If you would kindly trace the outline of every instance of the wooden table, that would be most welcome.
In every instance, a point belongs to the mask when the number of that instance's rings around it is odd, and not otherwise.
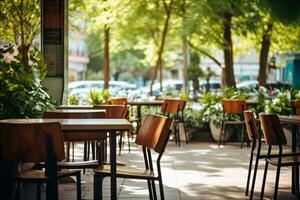
[[[62,129],[66,135],[70,130],[75,131],[79,130],[88,131],[96,131],[100,134],[106,134],[108,131],[110,135],[110,153],[111,175],[111,199],[117,199],[117,188],[116,165],[116,131],[126,131],[130,130],[132,125],[125,119],[10,119],[8,120],[1,120],[0,122],[23,123],[49,122],[60,121]],[[80,134],[80,132],[77,133]]]
[[[300,116],[279,116],[280,121],[283,123],[287,123],[292,125],[292,151],[295,152],[297,151],[297,142],[298,128],[297,128],[300,124]],[[299,166],[294,166],[292,169],[292,193],[295,194],[299,194]]]
[[[160,106],[164,103],[163,102],[162,100],[153,100],[149,101],[145,100],[146,101],[128,101],[128,105],[132,106],[136,106],[137,108],[137,117],[138,119],[142,119],[141,112],[142,105],[143,106]]]
[[[72,109],[76,110],[76,109],[80,110],[81,109],[93,109],[93,105],[60,105],[59,104],[58,109]]]

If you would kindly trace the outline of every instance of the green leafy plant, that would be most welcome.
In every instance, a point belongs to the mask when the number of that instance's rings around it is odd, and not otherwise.
[[[45,88],[41,84],[41,80],[45,77],[46,71],[46,64],[45,64],[41,53],[33,49],[29,51],[29,69],[23,62],[22,54],[15,55],[14,50],[12,45],[0,49],[0,119],[11,118],[35,118],[42,117],[42,114],[46,111],[55,109],[56,104],[47,93]]]
[[[256,114],[257,113],[264,112],[265,110],[266,103],[271,100],[271,98],[268,93],[267,89],[264,87],[259,87],[259,89],[254,91],[255,97],[257,98],[253,99],[253,100],[257,102],[257,103],[255,107]]]
[[[88,96],[89,100],[88,99],[89,104],[94,105],[107,104],[110,97],[110,94],[108,90],[106,89],[101,90],[91,89]]]
[[[71,105],[79,105],[79,98],[77,96],[73,95],[72,95],[68,97],[68,104]]]
[[[288,115],[292,114],[292,108],[290,102],[291,98],[291,94],[290,91],[286,90],[286,91],[275,90],[275,96],[271,102],[271,100],[267,100],[266,102],[265,109],[265,113],[270,114]]]

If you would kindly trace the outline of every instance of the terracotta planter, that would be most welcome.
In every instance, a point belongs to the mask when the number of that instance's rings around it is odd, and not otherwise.
[[[219,140],[220,135],[221,127],[217,127],[213,122],[210,122],[209,124],[212,136],[214,140],[214,141],[218,142]],[[228,140],[231,136],[233,134],[229,131],[227,131],[225,141],[229,141]]]

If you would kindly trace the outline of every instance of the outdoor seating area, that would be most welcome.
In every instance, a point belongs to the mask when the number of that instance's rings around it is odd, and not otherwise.
[[[300,200],[300,1],[203,0],[0,0],[0,200],[118,200],[141,200],[145,199],[156,200],[253,200],[257,199],[288,200]]]

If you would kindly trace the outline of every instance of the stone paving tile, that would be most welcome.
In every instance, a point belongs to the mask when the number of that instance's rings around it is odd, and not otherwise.
[[[250,148],[239,149],[239,143],[233,144],[229,144],[219,149],[215,143],[191,143],[186,146],[183,142],[181,147],[175,146],[174,142],[170,142],[162,159],[162,170],[165,195],[166,199],[179,200],[221,200],[234,199],[239,200],[248,199],[244,194],[248,169],[249,155]],[[128,199],[149,199],[146,181],[138,180],[118,179],[118,197],[123,200]],[[132,144],[132,149],[130,155],[126,149],[122,151],[122,155],[118,157],[118,161],[126,163],[128,165],[142,168],[144,165],[141,149]],[[290,193],[291,168],[282,168],[279,193],[279,199],[298,199]],[[82,185],[83,199],[89,200],[93,199],[93,176],[92,171],[88,170],[82,177],[84,183]],[[75,199],[76,193],[75,184],[61,184],[59,187],[60,199],[68,200]],[[265,197],[267,200],[272,198],[275,177],[274,166],[269,168]],[[264,162],[260,161],[255,190],[255,199],[259,199]],[[35,193],[35,188],[30,186],[25,185],[23,189],[24,199],[34,199]],[[103,191],[104,199],[110,199],[110,182],[109,178],[104,178]],[[82,145],[76,145],[76,152],[82,150]],[[159,196],[159,187],[156,183],[156,189]],[[75,159],[79,159],[82,154],[76,155]]]

